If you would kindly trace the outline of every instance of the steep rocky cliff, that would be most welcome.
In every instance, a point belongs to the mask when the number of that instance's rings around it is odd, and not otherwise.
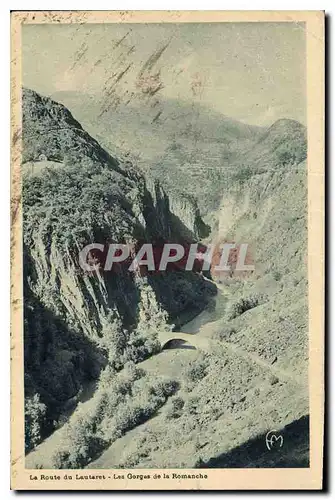
[[[149,355],[154,347],[147,342],[149,335],[154,341],[154,331],[146,332],[142,314],[149,297],[150,306],[159,319],[157,328],[162,327],[162,316],[166,323],[178,323],[182,315],[193,316],[205,307],[216,288],[191,272],[173,271],[141,278],[121,267],[116,271],[83,272],[78,263],[78,253],[87,243],[130,243],[164,241],[184,241],[185,236],[180,229],[187,226],[190,239],[198,236],[199,216],[194,206],[194,222],[190,221],[192,213],[179,210],[172,214],[168,197],[157,181],[148,183],[129,161],[122,161],[112,157],[91,137],[86,133],[65,107],[26,88],[23,92],[23,153],[24,271],[26,316],[25,327],[26,390],[28,395],[38,393],[47,407],[60,408],[64,402],[78,393],[84,380],[98,375],[106,357],[106,343],[103,336],[117,325],[119,336],[126,335],[124,350],[131,335],[139,335],[139,322],[145,347],[143,356]]]

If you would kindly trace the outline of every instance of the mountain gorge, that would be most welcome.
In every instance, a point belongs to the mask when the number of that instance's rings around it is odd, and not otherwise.
[[[178,103],[172,103],[166,122],[163,111],[150,129],[148,118],[140,109],[124,118],[124,112],[105,112],[99,119],[92,103],[84,107],[82,98],[70,96],[58,100],[73,99],[79,112],[75,114],[99,143],[88,134],[63,105],[26,88],[23,92],[23,174],[26,438],[28,467],[55,468],[169,467],[274,466],[307,467],[309,462],[307,372],[308,368],[307,225],[306,129],[297,122],[282,119],[266,130],[241,124],[195,107],[188,130],[185,106],[181,118],[172,120]],[[141,241],[207,242],[247,242],[252,248],[256,271],[246,276],[235,273],[217,277],[215,284],[197,273],[178,270],[141,276],[126,271],[83,273],[78,263],[78,250],[90,242],[112,242],[136,244]],[[267,430],[275,428],[282,431],[287,444],[281,455],[268,455],[264,442]],[[158,335],[162,331],[178,340],[178,333],[189,334],[190,344],[162,350]],[[122,155],[122,134],[128,130],[123,139],[130,153]],[[192,335],[198,339],[197,348],[192,347]],[[253,442],[258,453],[249,450]]]

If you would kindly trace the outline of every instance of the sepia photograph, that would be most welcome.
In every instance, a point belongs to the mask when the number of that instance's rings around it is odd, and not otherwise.
[[[246,13],[118,12],[46,12],[16,12],[12,24],[12,156],[12,282],[13,340],[12,379],[12,447],[15,484],[25,484],[24,489],[225,489],[224,481],[214,471],[231,473],[235,490],[249,468],[257,479],[244,479],[251,489],[300,487],[305,482],[312,488],[320,487],[322,464],[323,379],[322,282],[323,242],[323,12]]]

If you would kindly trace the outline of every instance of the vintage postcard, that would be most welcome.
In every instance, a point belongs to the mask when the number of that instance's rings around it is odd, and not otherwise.
[[[324,256],[324,12],[315,11],[223,11],[28,12],[12,12],[11,97],[12,199],[12,223],[11,466],[12,489],[29,490],[291,490],[322,489],[324,376],[323,276]]]

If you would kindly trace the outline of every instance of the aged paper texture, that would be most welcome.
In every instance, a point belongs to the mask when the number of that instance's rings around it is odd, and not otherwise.
[[[155,490],[322,489],[324,374],[324,17],[323,11],[214,11],[35,12],[12,12],[11,27],[11,204],[11,488],[23,490]]]

